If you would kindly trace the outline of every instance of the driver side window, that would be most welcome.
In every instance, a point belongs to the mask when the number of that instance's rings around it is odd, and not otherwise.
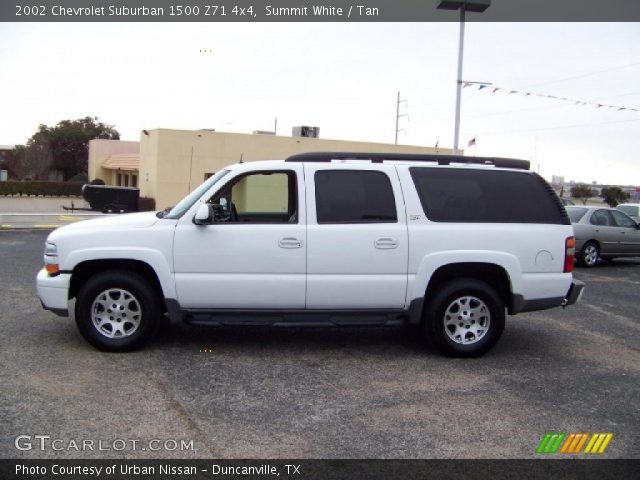
[[[216,223],[297,223],[297,201],[296,176],[294,171],[260,171],[242,175],[233,180],[210,200],[216,212]]]
[[[611,211],[617,226],[625,228],[636,228],[636,223],[629,217],[623,213],[618,211]]]

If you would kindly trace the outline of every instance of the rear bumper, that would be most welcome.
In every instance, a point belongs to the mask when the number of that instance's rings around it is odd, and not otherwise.
[[[584,291],[585,284],[582,282],[577,280],[573,280],[566,297],[562,305],[563,307],[567,306],[572,305],[579,301]]]
[[[36,284],[38,295],[44,309],[49,310],[60,316],[68,316],[68,295],[70,279],[70,274],[61,274],[51,277],[44,268],[37,274]]]
[[[564,307],[574,304],[580,300],[585,286],[583,282],[576,280],[573,279],[565,297],[557,297],[530,299],[525,300],[523,296],[516,294],[512,295],[512,299],[508,309],[511,316],[519,313],[543,310],[561,306]]]

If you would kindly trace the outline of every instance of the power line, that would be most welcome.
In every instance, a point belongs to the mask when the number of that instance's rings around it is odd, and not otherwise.
[[[640,62],[634,62],[634,63],[603,69],[579,75],[548,81],[530,85],[529,85],[524,88],[529,88],[534,87],[556,83],[583,78],[595,75],[606,72],[618,70],[631,67],[636,65],[640,65]]]
[[[640,117],[636,119],[622,120],[603,122],[598,122],[577,124],[556,126],[552,127],[526,129],[510,130],[506,131],[482,132],[478,135],[492,135],[504,133],[515,133],[531,131],[541,131],[556,130],[570,128],[583,127],[599,125],[615,124],[624,123],[635,122],[640,121]]]

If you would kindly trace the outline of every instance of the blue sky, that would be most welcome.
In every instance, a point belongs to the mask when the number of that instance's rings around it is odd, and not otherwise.
[[[452,147],[458,31],[457,23],[283,24],[151,24],[86,23],[82,24],[0,24],[0,139],[0,144],[24,143],[40,123],[55,124],[60,120],[90,115],[117,127],[123,139],[138,140],[141,129],[162,128],[196,129],[205,128],[235,132],[272,129],[277,116],[279,135],[290,135],[292,125],[319,125],[321,137],[393,143],[397,90],[409,105],[402,104],[402,127],[398,143]],[[467,23],[463,79],[487,82],[506,88],[640,109],[640,24],[564,23]],[[461,147],[476,136],[478,146],[466,150],[470,154],[529,158],[545,177],[564,175],[567,180],[640,185],[640,114],[523,95],[469,88],[463,89]]]

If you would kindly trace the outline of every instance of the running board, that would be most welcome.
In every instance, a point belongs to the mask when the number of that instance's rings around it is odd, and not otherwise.
[[[237,326],[307,327],[346,326],[391,326],[404,324],[407,318],[406,312],[401,311],[359,310],[337,310],[333,311],[307,310],[268,311],[262,310],[237,310],[224,309],[220,310],[195,310],[181,311],[185,322],[192,325]]]

